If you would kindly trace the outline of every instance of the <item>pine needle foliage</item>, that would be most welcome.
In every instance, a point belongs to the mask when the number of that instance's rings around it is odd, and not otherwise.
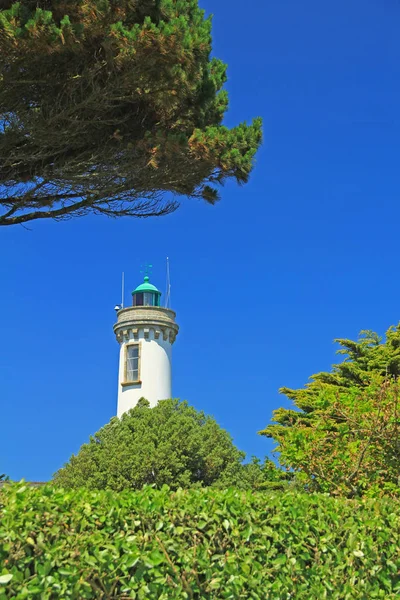
[[[233,479],[245,485],[247,472],[242,475],[242,464],[245,454],[236,448],[229,434],[219,426],[213,418],[183,402],[173,399],[161,401],[152,409],[147,400],[141,399],[135,407],[119,418],[115,417],[95,434],[55,475],[54,481],[57,485],[69,488],[110,489],[118,491],[126,489],[139,489],[148,483],[157,487],[167,484],[173,489],[180,487],[188,488],[194,485],[209,486],[221,483],[228,485]],[[262,477],[261,466],[258,475]]]
[[[315,374],[304,388],[296,389],[283,388],[279,390],[294,402],[294,409],[281,408],[273,412],[273,422],[259,433],[275,440],[282,465],[297,472],[299,478],[309,489],[352,497],[366,495],[400,495],[400,418],[399,395],[400,355],[400,325],[389,328],[384,341],[373,331],[363,331],[357,341],[342,339],[334,340],[340,344],[339,353],[345,357],[343,362],[333,365],[332,371]]]
[[[200,198],[212,204],[218,199],[218,187],[229,178],[241,184],[247,182],[262,135],[260,118],[230,129],[221,124],[228,105],[228,96],[223,87],[227,79],[225,64],[212,56],[211,19],[199,8],[197,0],[24,0],[13,2],[4,0],[0,12],[0,203],[3,209],[0,225],[10,225],[42,218],[62,219],[89,213],[142,217],[166,214],[176,209],[180,197]]]

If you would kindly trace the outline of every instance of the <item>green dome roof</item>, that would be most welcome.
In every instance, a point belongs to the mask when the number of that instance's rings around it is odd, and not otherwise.
[[[144,282],[137,287],[132,293],[133,294],[141,292],[151,292],[161,294],[161,292],[154,285],[149,282],[149,278],[150,277],[146,276],[144,278]]]

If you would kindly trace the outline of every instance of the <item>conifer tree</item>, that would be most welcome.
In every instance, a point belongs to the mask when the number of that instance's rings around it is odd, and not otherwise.
[[[369,385],[374,375],[386,376],[396,378],[400,375],[400,324],[387,329],[385,341],[376,333],[370,330],[361,331],[358,341],[346,339],[337,339],[333,341],[341,346],[337,353],[345,358],[343,362],[332,365],[332,370],[328,372],[322,372],[312,375],[309,382],[303,388],[295,389],[283,387],[278,391],[291,399],[297,408],[302,410],[280,409],[274,411],[274,422],[284,426],[297,420],[306,421],[312,418],[316,401],[319,397],[322,390],[330,390],[334,393],[354,387],[361,389]],[[272,430],[270,426],[261,432],[264,436],[269,434]]]
[[[22,0],[18,2],[3,0],[0,11],[0,180],[0,225],[10,225],[45,218],[61,219],[88,213],[142,217],[166,214],[176,209],[179,197],[201,198],[212,204],[218,199],[218,186],[231,177],[241,184],[247,182],[261,138],[261,120],[256,118],[250,126],[243,122],[230,130],[221,124],[228,105],[227,93],[223,88],[227,78],[225,64],[211,55],[211,21],[199,7],[197,0]]]
[[[218,426],[215,420],[183,402],[173,399],[160,401],[155,408],[150,408],[148,400],[141,399],[135,407],[119,418],[115,417],[90,439],[88,443],[83,445],[76,456],[72,456],[68,463],[55,474],[55,483],[68,488],[83,487],[94,489],[110,489],[119,490],[132,488],[137,489],[148,483],[158,487],[167,484],[173,489],[195,485],[211,486],[222,479],[228,486],[233,476],[237,478],[245,455],[235,447],[229,434]]]
[[[223,430],[213,418],[183,402],[173,399],[161,401],[151,409],[148,401],[142,398],[134,408],[123,414],[121,418],[114,417],[91,438],[54,476],[54,481],[57,485],[69,488],[86,487],[92,489],[112,489],[117,491],[125,489],[139,489],[145,484],[160,487],[167,485],[174,489],[181,487],[186,488],[194,486],[235,487],[239,489],[284,489],[292,479],[267,458],[263,463],[254,457],[250,463],[242,464],[246,454],[237,449],[227,431]]]
[[[398,380],[400,373],[400,324],[388,329],[384,341],[373,331],[363,331],[357,341],[342,339],[334,340],[340,344],[339,353],[345,357],[343,362],[333,365],[332,371],[315,374],[304,388],[297,389],[281,388],[281,392],[293,401],[295,408],[274,410],[272,422],[259,434],[275,439],[282,466],[300,473],[309,489],[352,496],[365,494],[390,493],[400,493],[400,428],[399,385]]]

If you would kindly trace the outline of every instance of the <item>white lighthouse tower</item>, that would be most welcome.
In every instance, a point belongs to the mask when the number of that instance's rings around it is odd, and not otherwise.
[[[117,322],[114,326],[114,331],[120,346],[117,417],[134,407],[140,398],[145,397],[153,408],[159,400],[171,398],[171,369],[172,347],[179,329],[175,321],[175,312],[171,310],[160,306],[161,292],[149,282],[149,275],[145,275],[143,283],[132,292],[132,306],[119,309],[117,313]]]

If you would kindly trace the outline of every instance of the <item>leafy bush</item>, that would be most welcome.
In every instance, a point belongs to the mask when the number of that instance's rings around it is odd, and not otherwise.
[[[147,400],[141,399],[136,406],[119,419],[115,417],[90,439],[89,443],[83,445],[76,456],[72,456],[69,462],[55,474],[54,482],[64,488],[111,489],[118,491],[130,488],[139,489],[146,485],[154,485],[159,488],[166,484],[172,489],[200,486],[235,487],[242,489],[257,489],[268,486],[270,482],[284,488],[289,476],[267,459],[262,463],[256,459],[247,464],[242,464],[245,454],[237,449],[227,431],[223,430],[214,419],[184,402],[173,399],[161,401],[152,409]]]
[[[383,495],[400,496],[399,476],[400,468],[399,394],[400,390],[398,381],[385,381],[379,376],[375,375],[372,383],[361,390],[355,387],[336,393],[331,389],[322,389],[319,398],[315,398],[315,408],[312,418],[296,419],[290,426],[272,425],[267,430],[278,440],[281,464],[296,470],[296,476],[306,485],[308,490],[350,497],[363,496],[378,497]]]
[[[293,490],[300,491],[298,488],[298,482],[294,473],[285,471],[278,467],[273,461],[266,457],[263,462],[258,458],[253,456],[249,462],[239,465],[227,470],[212,486],[222,489],[233,487],[239,490],[251,490],[255,491],[278,490],[282,491]],[[304,492],[304,483],[301,481],[301,488]]]
[[[66,488],[112,489],[118,491],[130,488],[140,489],[147,484],[161,487],[165,484],[173,488],[182,487],[186,488],[196,484],[211,485],[221,479],[225,481],[239,475],[245,454],[236,448],[229,434],[219,426],[214,419],[184,402],[173,399],[161,401],[151,409],[148,400],[141,399],[135,407],[119,418],[115,417],[95,434],[65,466],[55,474],[55,483]]]
[[[0,493],[0,564],[4,565],[0,577],[0,600],[11,598],[35,600],[128,598],[169,600],[182,598],[281,600],[396,598],[400,591],[400,509],[392,500],[358,502],[324,496],[287,493],[253,493],[234,490],[196,489],[172,492],[166,487],[159,491],[148,487],[139,492],[126,491],[118,494],[110,491],[66,490],[48,487],[34,490],[22,484],[7,484]]]

